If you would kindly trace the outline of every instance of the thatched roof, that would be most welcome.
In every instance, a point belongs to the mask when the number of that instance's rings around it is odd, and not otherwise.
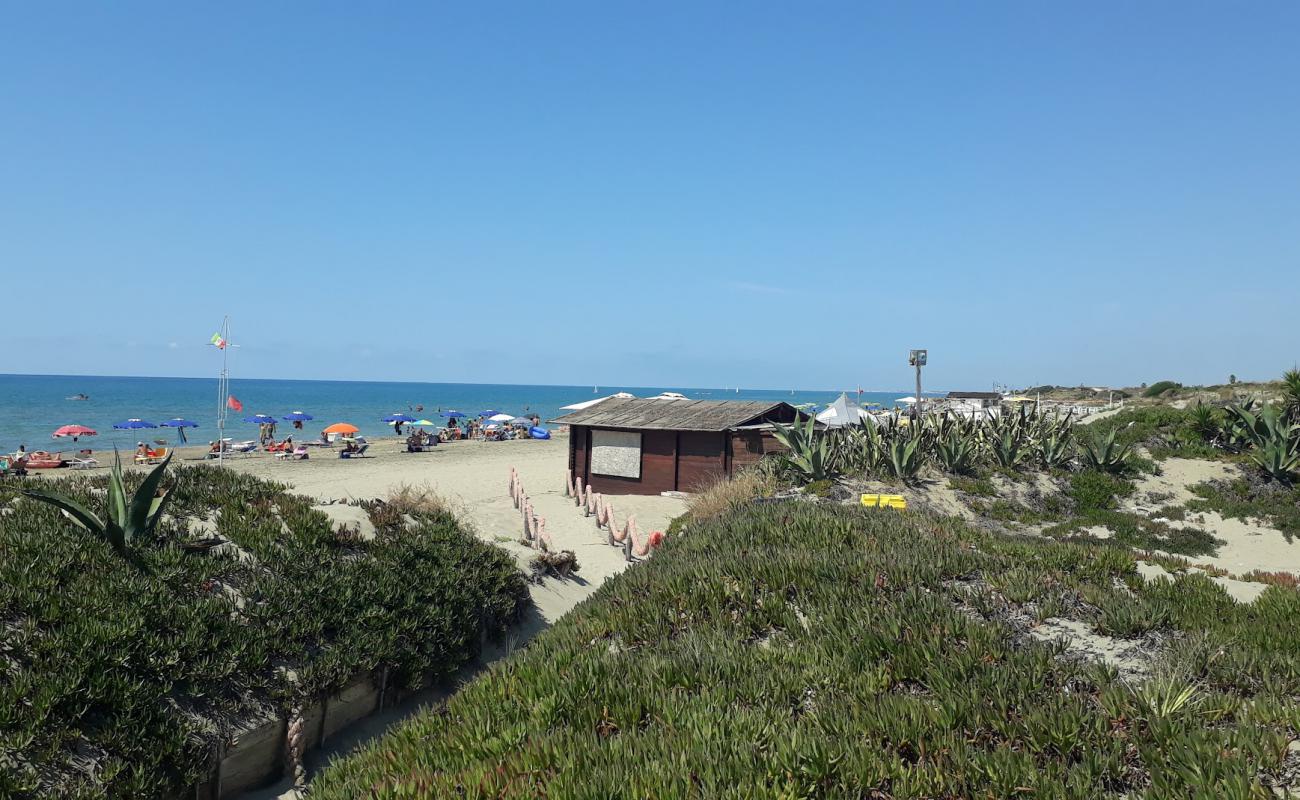
[[[734,401],[671,399],[626,399],[610,398],[590,407],[550,420],[554,424],[615,428],[721,432],[751,423],[765,421],[769,418],[792,422],[799,412],[787,403],[767,401]]]
[[[1001,395],[996,392],[964,391],[950,391],[947,395],[947,399],[968,399],[991,400],[1001,400]]]

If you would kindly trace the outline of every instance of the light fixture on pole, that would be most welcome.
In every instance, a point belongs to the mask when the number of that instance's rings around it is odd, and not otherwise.
[[[916,373],[916,387],[915,402],[913,405],[913,417],[919,419],[922,413],[922,392],[921,369],[927,362],[927,349],[913,349],[909,351],[909,365],[915,367]]]

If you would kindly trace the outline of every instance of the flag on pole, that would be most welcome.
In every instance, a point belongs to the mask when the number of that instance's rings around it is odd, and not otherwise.
[[[210,344],[220,349],[225,349],[227,342],[219,333],[214,333],[210,340]]]
[[[243,408],[243,404],[233,395],[229,395],[227,399],[227,404],[229,408],[237,412],[242,412]]]

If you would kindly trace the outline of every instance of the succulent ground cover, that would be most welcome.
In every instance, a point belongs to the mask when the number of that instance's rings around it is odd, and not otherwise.
[[[420,715],[355,756],[332,764],[309,788],[313,798],[409,797],[990,798],[1251,798],[1300,787],[1300,757],[1291,745],[1300,734],[1300,592],[1272,585],[1251,605],[1238,605],[1204,574],[1185,574],[1149,583],[1136,574],[1133,556],[1121,548],[1006,537],[944,518],[810,502],[767,502],[740,506],[690,523],[652,559],[614,578],[553,628],[470,683],[443,707]],[[1024,625],[1066,621],[1110,637],[1143,643],[1152,653],[1142,682],[1025,634]]]
[[[510,556],[467,535],[446,512],[416,513],[386,522],[370,542],[334,528],[324,514],[280,485],[214,468],[177,468],[161,481],[170,491],[165,516],[126,553],[79,527],[54,508],[16,494],[21,488],[52,488],[93,509],[109,500],[108,479],[80,477],[6,484],[0,494],[0,670],[0,797],[173,798],[210,773],[214,753],[241,719],[311,701],[362,672],[386,670],[388,686],[414,688],[454,672],[476,653],[482,635],[513,620],[527,601],[526,585]],[[128,492],[140,484],[141,476],[126,475]]]

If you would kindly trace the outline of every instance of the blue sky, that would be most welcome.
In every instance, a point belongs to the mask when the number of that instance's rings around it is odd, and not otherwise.
[[[206,376],[216,363],[205,342],[226,312],[232,316],[244,377],[833,388],[908,387],[907,348],[929,347],[931,386],[985,388],[993,382],[1123,384],[1171,377],[1193,383],[1274,376],[1300,359],[1300,5],[1293,3],[607,3],[42,3],[0,2],[0,262],[7,308],[0,334],[0,371]]]

